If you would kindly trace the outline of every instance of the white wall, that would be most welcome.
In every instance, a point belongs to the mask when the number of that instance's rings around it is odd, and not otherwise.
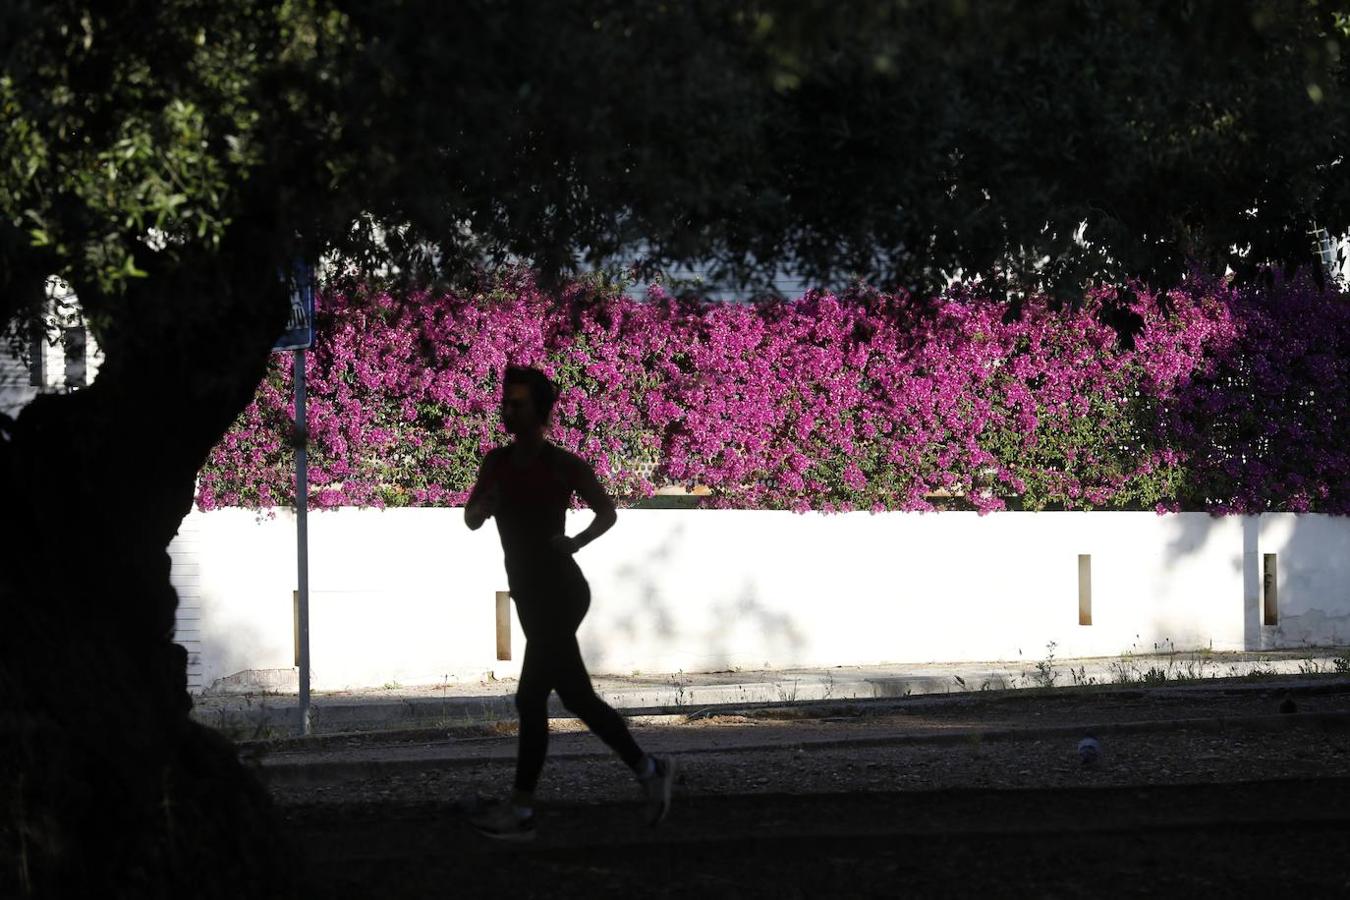
[[[1317,645],[1342,645],[1350,643],[1350,541],[1346,538],[1350,520],[1326,516],[1282,514],[1260,517],[1260,552],[1277,554],[1279,621],[1276,627],[1262,629],[1263,647]]]
[[[594,590],[591,613],[580,633],[592,671],[619,673],[944,661],[1040,659],[1051,640],[1059,658],[1204,647],[1228,651],[1350,641],[1350,519],[1314,515],[1213,518],[1204,514],[1086,513],[797,514],[765,511],[625,510],[614,530],[577,556]],[[466,531],[458,509],[344,510],[310,513],[312,667],[316,690],[518,674],[522,637],[516,625],[513,662],[495,660],[494,592],[505,588],[498,540],[491,523],[477,533]],[[202,684],[243,671],[291,669],[294,660],[292,594],[296,584],[294,516],[224,510],[190,515],[173,559],[198,603]],[[1279,553],[1280,625],[1260,625],[1260,555]],[[1078,555],[1092,554],[1092,626],[1078,625]],[[569,534],[583,527],[590,514],[578,513],[569,522]]]

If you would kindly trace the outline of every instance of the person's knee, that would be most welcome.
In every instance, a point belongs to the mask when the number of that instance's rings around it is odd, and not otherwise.
[[[541,714],[547,716],[547,693],[529,692],[518,691],[515,696],[514,703],[518,713],[523,718],[536,717]]]
[[[559,698],[566,709],[579,717],[584,719],[595,713],[604,711],[608,709],[607,705],[600,699],[591,686],[587,685],[561,689],[559,691]]]

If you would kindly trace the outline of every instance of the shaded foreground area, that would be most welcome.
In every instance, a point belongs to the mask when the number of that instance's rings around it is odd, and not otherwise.
[[[1214,889],[1241,893],[1350,889],[1344,859],[1350,844],[1350,780],[1334,779],[1159,787],[1009,791],[972,790],[902,793],[704,797],[687,800],[660,833],[640,832],[632,809],[610,805],[554,808],[540,819],[546,835],[529,847],[500,847],[476,838],[448,807],[352,810],[339,820],[316,810],[292,813],[289,820],[306,844],[310,886],[319,897],[488,897],[697,896],[802,897],[914,894],[932,895],[1074,895],[1151,896]]]
[[[635,732],[646,747],[679,755],[683,773],[673,814],[659,830],[643,827],[630,780],[593,737],[577,732],[556,733],[540,796],[538,841],[508,847],[479,838],[464,823],[463,809],[475,794],[495,792],[509,783],[512,737],[403,736],[351,738],[343,750],[328,742],[266,754],[262,767],[303,860],[305,895],[331,897],[704,897],[1181,895],[1216,889],[1232,894],[1343,893],[1350,888],[1350,685],[1339,678],[1308,684],[1007,697],[982,695],[855,708],[849,716],[789,707],[778,714],[638,725]],[[1076,756],[1077,725],[1103,731],[1101,762],[1085,767]]]

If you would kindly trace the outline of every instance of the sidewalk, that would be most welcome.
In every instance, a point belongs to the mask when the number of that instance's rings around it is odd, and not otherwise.
[[[865,700],[938,694],[1089,685],[1186,685],[1226,678],[1329,673],[1345,663],[1346,651],[1319,649],[1249,653],[1189,653],[1086,659],[1052,659],[1014,663],[936,663],[784,670],[593,677],[597,692],[613,706],[629,715],[693,714],[709,710],[807,702]],[[314,735],[480,725],[514,719],[514,679],[316,693],[311,697],[311,728]],[[196,696],[193,717],[238,739],[279,738],[300,732],[296,694],[220,693]],[[556,717],[569,716],[554,696],[550,713]]]

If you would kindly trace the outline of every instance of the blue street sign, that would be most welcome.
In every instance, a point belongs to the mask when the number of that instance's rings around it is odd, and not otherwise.
[[[314,297],[314,275],[312,267],[302,262],[297,262],[292,268],[290,279],[290,301],[291,311],[285,332],[274,343],[273,350],[304,350],[310,348],[313,342]]]

